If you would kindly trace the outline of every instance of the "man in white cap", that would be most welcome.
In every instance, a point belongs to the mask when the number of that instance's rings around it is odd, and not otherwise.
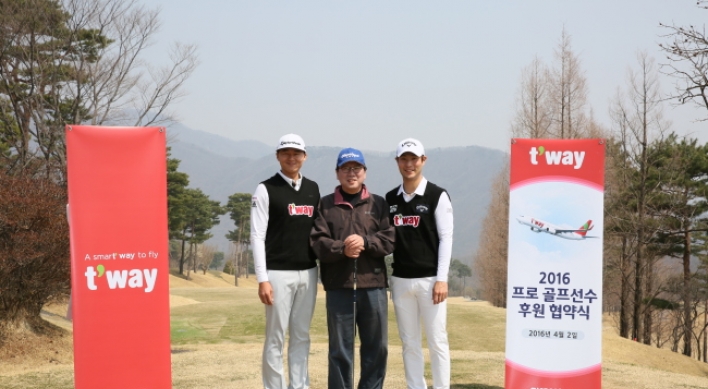
[[[391,221],[396,230],[396,243],[393,255],[393,273],[390,281],[392,295],[402,346],[406,382],[409,389],[427,389],[424,374],[424,364],[420,323],[424,325],[430,356],[434,389],[450,388],[450,360],[448,338],[446,328],[446,300],[448,292],[448,277],[451,255],[453,228],[453,218],[451,201],[447,192],[423,177],[422,171],[427,159],[422,143],[418,139],[408,138],[398,143],[396,159],[403,183],[386,194],[386,200],[390,207]]]
[[[251,237],[257,279],[259,283],[259,297],[266,310],[266,330],[262,361],[262,374],[264,389],[309,389],[308,360],[310,345],[309,331],[314,310],[317,287],[317,269],[316,258],[309,244],[309,235],[315,219],[315,213],[320,197],[318,185],[300,174],[300,170],[307,157],[305,143],[299,135],[288,134],[281,137],[276,148],[276,156],[281,168],[276,174],[258,185],[252,199],[251,224]],[[289,328],[288,356],[289,384],[287,386],[283,368],[283,355],[285,332]]]

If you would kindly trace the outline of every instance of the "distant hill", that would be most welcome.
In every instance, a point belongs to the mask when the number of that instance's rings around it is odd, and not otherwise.
[[[257,141],[234,141],[226,138],[181,126],[178,137],[170,142],[172,156],[182,161],[179,170],[189,174],[191,187],[200,188],[212,198],[225,203],[230,195],[237,192],[252,193],[260,182],[272,176],[279,168],[273,148]],[[453,203],[455,223],[453,256],[471,264],[471,257],[477,247],[483,219],[490,200],[490,189],[492,181],[500,170],[507,155],[501,151],[475,146],[440,148],[426,150],[429,159],[426,163],[424,174],[430,181],[448,190]],[[303,168],[303,174],[319,184],[322,196],[331,193],[338,183],[334,172],[336,157],[341,148],[329,147],[309,147],[307,160]],[[366,185],[372,192],[383,196],[388,191],[400,184],[400,177],[394,159],[394,153],[370,152],[363,150],[368,167]],[[218,245],[221,250],[227,251],[228,243],[224,235],[235,226],[226,215],[220,224],[212,229],[214,237],[209,241]],[[252,159],[246,155],[256,155]]]
[[[236,141],[214,134],[203,131],[195,130],[189,128],[179,123],[175,123],[168,128],[168,142],[171,144],[177,142],[193,145],[213,154],[230,158],[239,158],[256,159],[268,154],[272,154],[272,147],[268,146],[261,142],[252,140],[246,140]]]

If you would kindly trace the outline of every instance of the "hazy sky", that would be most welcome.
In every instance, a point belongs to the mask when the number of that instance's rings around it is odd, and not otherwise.
[[[184,125],[239,140],[252,139],[275,145],[281,134],[292,132],[302,135],[308,145],[354,147],[371,150],[392,151],[398,141],[408,136],[419,138],[427,148],[476,145],[507,151],[510,126],[519,89],[521,71],[536,55],[549,65],[564,26],[572,38],[572,49],[578,54],[587,78],[589,105],[598,121],[609,127],[608,107],[618,88],[625,85],[628,69],[636,65],[636,51],[645,50],[661,64],[664,58],[656,45],[664,40],[659,22],[703,25],[708,18],[708,10],[698,10],[695,0],[599,0],[589,1],[545,0],[523,1],[461,0],[440,2],[426,1],[287,1],[142,0],[148,7],[161,7],[162,29],[146,57],[157,64],[163,62],[170,41],[198,44],[201,64],[187,84],[188,95],[173,107]],[[696,123],[696,119],[708,116],[708,111],[692,107],[674,108],[666,106],[665,117],[673,122],[672,130],[708,141],[708,122]],[[660,78],[666,92],[672,91],[673,80],[666,76]]]

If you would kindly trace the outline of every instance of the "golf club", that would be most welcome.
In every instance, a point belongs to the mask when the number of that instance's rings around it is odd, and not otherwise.
[[[355,257],[354,262],[353,285],[353,327],[352,350],[352,389],[354,389],[355,381],[355,356],[356,352],[355,348],[356,338],[356,312],[357,290],[357,260]]]

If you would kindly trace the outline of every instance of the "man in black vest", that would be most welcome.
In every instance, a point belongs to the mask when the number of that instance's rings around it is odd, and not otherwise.
[[[353,387],[354,324],[358,329],[361,343],[360,378],[358,388],[363,389],[381,389],[385,378],[387,358],[387,337],[388,305],[386,292],[387,280],[385,257],[393,251],[395,232],[389,220],[388,206],[383,198],[369,192],[364,184],[366,176],[366,166],[363,154],[358,150],[346,147],[339,154],[335,171],[340,184],[333,193],[322,198],[311,236],[311,243],[320,261],[322,283],[326,291],[327,320],[329,339],[328,389],[347,389]],[[354,301],[356,301],[356,315],[354,311]]]
[[[262,373],[264,389],[309,389],[308,361],[310,342],[309,331],[314,310],[317,287],[317,271],[316,258],[309,244],[309,234],[315,219],[315,212],[320,198],[318,184],[300,175],[300,170],[307,157],[304,141],[296,134],[282,136],[276,149],[276,157],[282,169],[272,177],[258,185],[252,199],[251,224],[251,237],[257,279],[259,283],[259,297],[266,307],[266,330],[262,363]],[[289,385],[287,385],[284,374],[282,353],[286,331],[289,327],[288,357]]]
[[[430,355],[434,389],[448,389],[450,385],[450,359],[446,323],[448,280],[452,244],[453,226],[452,206],[447,191],[424,179],[422,172],[426,159],[423,146],[419,140],[409,138],[400,142],[397,148],[396,159],[403,183],[386,194],[386,199],[390,207],[390,219],[396,230],[396,245],[393,255],[393,273],[391,279],[391,290],[403,351],[404,367],[408,389],[427,389],[424,375],[424,364],[420,323],[424,325]]]

